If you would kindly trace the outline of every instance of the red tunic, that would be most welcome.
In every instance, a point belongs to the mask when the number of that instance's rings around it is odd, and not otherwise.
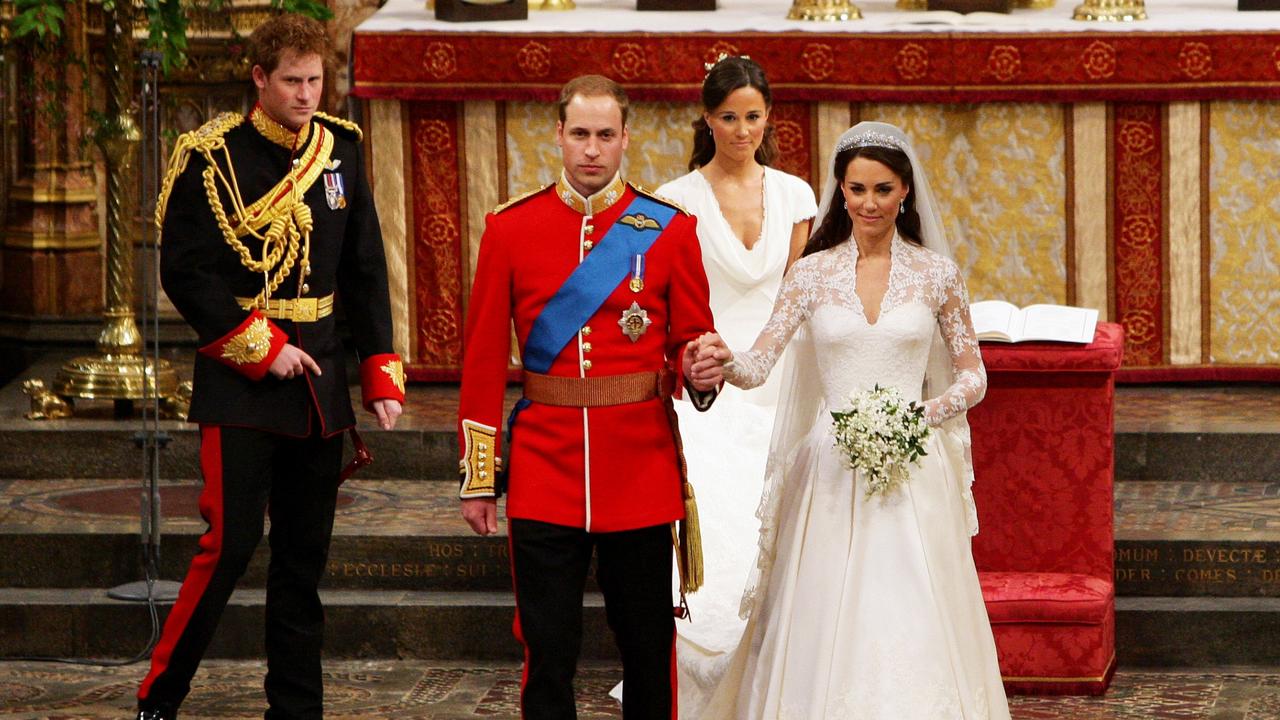
[[[562,181],[488,215],[468,310],[459,419],[463,497],[492,497],[491,476],[501,440],[503,394],[507,376],[512,319],[521,349],[539,312],[591,250],[620,218],[638,191],[617,180],[587,201]],[[533,404],[520,415],[513,435],[508,482],[507,517],[536,520],[601,532],[619,531],[671,522],[684,517],[679,459],[664,399],[594,409]],[[555,360],[549,376],[594,377],[679,368],[684,344],[714,329],[693,215],[679,211],[645,254],[643,289],[635,293],[625,279]],[[652,325],[633,343],[618,323],[634,302],[646,311]]]

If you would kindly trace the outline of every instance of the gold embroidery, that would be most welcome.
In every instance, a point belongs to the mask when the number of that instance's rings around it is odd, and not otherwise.
[[[262,361],[270,351],[272,334],[266,318],[260,317],[251,322],[248,327],[227,341],[221,349],[221,357],[228,360],[237,365],[256,364]]]
[[[556,184],[556,192],[561,201],[578,212],[584,214],[595,215],[611,206],[621,198],[626,185],[622,180],[620,174],[616,174],[608,184],[589,198],[584,198],[568,181],[563,172]]]
[[[552,185],[545,185],[515,197],[511,198],[495,207],[491,212],[495,214],[499,213],[541,192]]]
[[[363,141],[363,133],[360,127],[352,121],[336,117],[323,112],[315,112],[314,116],[322,119],[347,130],[356,135],[357,141]]]
[[[391,381],[402,394],[405,392],[405,375],[403,365],[400,360],[392,360],[385,364],[380,368],[383,373],[387,374]]]
[[[642,231],[646,229],[661,230],[662,228],[657,221],[653,218],[648,217],[641,213],[634,213],[636,214],[626,215],[619,220],[619,224],[629,225],[638,231]]]
[[[464,456],[460,463],[460,470],[463,476],[460,494],[460,498],[491,497],[496,496],[496,473],[501,464],[495,459],[497,432],[495,428],[465,418],[461,423],[464,436]]]
[[[632,182],[626,183],[637,193],[676,209],[681,213],[685,215],[693,215],[689,211],[677,203],[642,186]]]
[[[270,117],[259,105],[255,105],[249,116],[250,121],[258,132],[264,137],[274,143],[288,150],[304,146],[309,137],[310,129],[310,121],[296,133],[290,130]]]
[[[193,152],[198,152],[208,163],[202,174],[207,201],[225,241],[239,255],[242,265],[251,272],[270,276],[256,299],[264,304],[289,274],[300,257],[304,269],[309,263],[310,233],[313,223],[311,213],[302,198],[329,162],[334,142],[333,134],[318,125],[293,169],[274,187],[247,208],[240,194],[233,164],[223,136],[245,120],[241,115],[224,113],[194,132],[180,136],[170,160],[156,213],[156,224],[163,223],[168,196],[175,180],[185,169]],[[238,238],[248,235],[262,242],[261,260],[255,260],[253,252]],[[221,200],[219,189],[231,200],[230,217]],[[221,153],[223,161],[220,165],[215,158],[216,151]]]

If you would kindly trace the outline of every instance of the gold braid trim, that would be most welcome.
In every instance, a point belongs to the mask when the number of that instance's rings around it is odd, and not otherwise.
[[[207,162],[202,178],[207,200],[217,225],[228,245],[239,255],[242,265],[251,272],[273,275],[264,279],[264,290],[255,299],[255,305],[264,306],[298,261],[300,243],[305,240],[302,252],[306,265],[313,220],[310,209],[303,201],[304,195],[319,177],[329,160],[335,142],[332,133],[317,125],[315,137],[303,152],[293,170],[274,187],[250,206],[245,207],[223,135],[245,121],[239,113],[223,113],[197,130],[180,136],[175,146],[157,204],[156,225],[162,226],[172,185],[187,166],[192,153],[199,153]],[[262,260],[255,260],[251,251],[239,238],[248,234],[263,242]],[[219,182],[233,204],[230,218],[219,197]],[[226,174],[215,160],[216,152],[221,152],[225,160]]]
[[[363,133],[360,127],[352,121],[336,117],[323,112],[316,112],[314,116],[345,129],[355,134],[358,142],[363,141]]]
[[[217,116],[196,130],[180,135],[172,152],[158,198],[155,213],[155,226],[161,228],[167,208],[167,201],[177,178],[187,167],[192,152],[198,152],[212,163],[212,151],[225,147],[224,135],[232,129],[242,123],[244,119],[240,113],[226,112]]]

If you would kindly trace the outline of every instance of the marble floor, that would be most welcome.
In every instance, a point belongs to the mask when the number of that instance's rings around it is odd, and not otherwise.
[[[498,720],[518,717],[519,668],[510,664],[467,665],[402,661],[329,662],[326,666],[326,716],[332,720],[391,718],[398,720],[457,720],[483,718]],[[1280,668],[1119,672],[1105,697],[1014,697],[1009,700],[1014,720],[1275,720],[1280,717]],[[128,717],[136,687],[145,667],[101,668],[0,661],[0,720],[117,720]],[[180,716],[185,720],[215,720],[260,717],[262,709],[261,679],[264,668],[260,662],[209,661],[202,668]],[[621,674],[615,667],[595,665],[580,670],[577,695],[580,718],[590,720],[622,717],[607,692]]]

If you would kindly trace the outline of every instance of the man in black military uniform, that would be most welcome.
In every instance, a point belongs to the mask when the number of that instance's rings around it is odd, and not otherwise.
[[[355,125],[317,113],[330,46],[322,26],[315,21],[285,13],[255,30],[249,44],[259,101],[247,118],[228,112],[178,140],[158,202],[157,219],[162,226],[162,282],[171,300],[200,337],[189,418],[200,424],[203,489],[199,506],[208,526],[153,654],[151,669],[138,690],[138,720],[174,719],[230,595],[262,536],[264,515],[269,507],[271,558],[266,592],[267,718],[321,718],[324,707],[320,664],[324,615],[316,589],[325,567],[340,479],[343,431],[354,425],[341,345],[334,328],[335,293],[343,302],[361,364],[363,404],[386,430],[394,427],[404,396],[404,367],[392,348],[392,329],[383,246]]]

